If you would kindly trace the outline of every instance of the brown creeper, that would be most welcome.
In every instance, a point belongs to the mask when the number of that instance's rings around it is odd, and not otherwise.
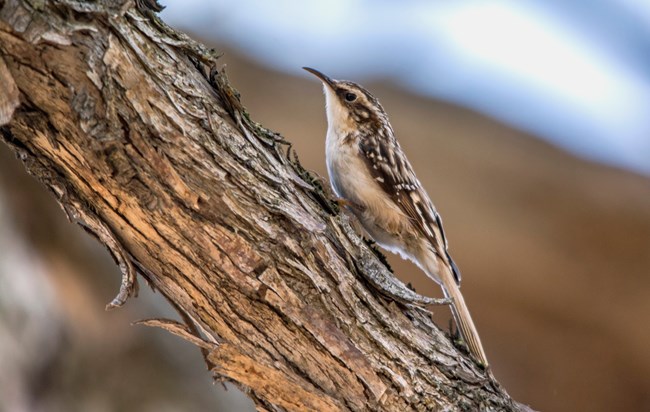
[[[395,137],[387,116],[379,101],[359,85],[348,81],[336,81],[316,70],[307,67],[303,68],[317,76],[324,84],[328,125],[326,140],[326,161],[331,184],[336,194],[346,202],[370,236],[381,246],[414,262],[432,279],[442,286],[445,296],[451,299],[454,318],[473,356],[487,368],[488,363],[478,334],[460,290],[460,273],[447,251],[447,244],[440,217],[417,177]]]

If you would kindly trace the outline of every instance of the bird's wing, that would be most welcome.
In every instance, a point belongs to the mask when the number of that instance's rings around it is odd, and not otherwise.
[[[457,283],[460,283],[460,273],[447,251],[448,244],[445,236],[441,218],[415,174],[409,162],[399,144],[391,132],[386,130],[360,140],[359,147],[363,158],[372,176],[390,196],[399,207],[411,220],[416,230],[428,239],[434,250],[443,260],[448,262],[456,279]]]

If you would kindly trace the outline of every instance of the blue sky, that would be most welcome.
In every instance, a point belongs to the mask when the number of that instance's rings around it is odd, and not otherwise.
[[[647,0],[493,1],[464,0],[446,1],[331,0],[326,2],[282,0],[269,1],[239,0],[165,0],[163,18],[171,24],[229,44],[270,67],[297,75],[306,75],[299,69],[305,65],[316,67],[333,76],[363,82],[373,78],[388,79],[414,92],[467,106],[543,138],[576,154],[650,175],[650,4]]]

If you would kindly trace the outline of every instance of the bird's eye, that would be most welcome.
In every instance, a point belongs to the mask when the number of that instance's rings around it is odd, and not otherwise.
[[[345,95],[345,100],[349,102],[352,102],[356,100],[357,96],[356,94],[349,92],[348,91]]]

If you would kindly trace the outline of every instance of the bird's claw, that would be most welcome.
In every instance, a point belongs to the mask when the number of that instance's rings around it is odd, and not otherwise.
[[[335,198],[334,201],[338,206],[338,207],[342,209],[344,208],[348,208],[353,210],[357,212],[363,212],[365,208],[362,206],[347,199],[341,198]]]

